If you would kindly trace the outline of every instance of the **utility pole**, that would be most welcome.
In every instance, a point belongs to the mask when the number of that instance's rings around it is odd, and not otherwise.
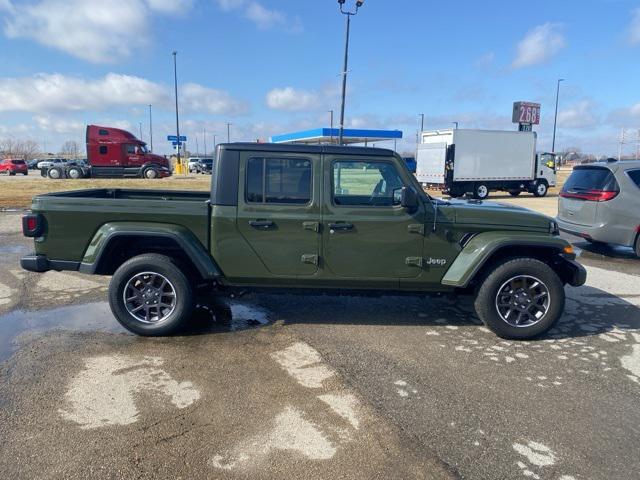
[[[149,126],[150,146],[150,151],[153,152],[153,138],[152,119],[152,105],[150,104],[148,105],[149,109]]]
[[[139,122],[139,132],[140,138],[138,138],[142,141],[143,141],[142,134],[142,122]]]
[[[556,100],[555,105],[554,126],[553,129],[552,152],[553,153],[555,153],[556,134],[557,120],[558,109],[559,99],[559,95],[560,83],[565,80],[563,79],[558,79],[557,82]]]
[[[206,127],[203,127],[203,139],[204,157],[208,156],[207,155],[206,136]]]
[[[332,110],[327,111],[330,113],[330,143],[333,144],[333,119],[334,111]]]
[[[229,123],[226,123],[227,129],[227,143],[230,143],[230,126],[233,124]]]
[[[363,4],[365,0],[357,0],[355,6],[355,11],[344,11],[343,6],[346,0],[338,0],[340,7],[340,11],[342,14],[347,16],[344,60],[342,76],[342,89],[341,110],[340,121],[339,144],[343,145],[344,124],[345,104],[346,90],[348,67],[348,52],[349,46],[350,24],[351,16],[355,16],[357,14],[358,10]]]
[[[179,121],[178,98],[177,75],[177,51],[173,51],[174,69],[174,79],[175,101],[176,129],[177,143],[177,164],[182,172],[182,164],[180,156],[180,138]]]
[[[455,127],[456,131],[457,130],[459,126],[459,122],[457,121],[453,121],[452,123]]]

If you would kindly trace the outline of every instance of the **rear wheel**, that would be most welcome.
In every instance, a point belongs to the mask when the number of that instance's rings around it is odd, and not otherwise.
[[[12,171],[10,171],[9,174],[11,176],[15,176],[16,174],[16,172]]]
[[[565,297],[564,286],[558,275],[546,264],[534,258],[515,258],[500,265],[487,275],[478,290],[475,301],[475,309],[480,319],[498,336],[509,339],[527,339],[537,337],[552,328],[564,311]]]
[[[476,199],[484,200],[485,199],[489,196],[489,189],[486,184],[480,183],[479,183],[475,185],[474,190],[474,195]]]
[[[62,170],[58,167],[52,167],[48,169],[47,174],[50,179],[58,179],[62,178]]]
[[[155,179],[159,177],[159,173],[157,169],[154,167],[147,167],[143,172],[143,177],[149,179]]]
[[[543,197],[547,194],[548,190],[548,186],[546,182],[542,181],[541,181],[534,186],[533,192],[534,196],[539,197]]]
[[[181,268],[169,257],[157,254],[144,254],[132,258],[119,267],[111,279],[109,290],[109,304],[114,315],[120,324],[128,330],[142,336],[160,336],[172,334],[178,330],[189,320],[195,306],[194,288]]]
[[[72,179],[79,179],[83,177],[83,173],[81,168],[77,167],[70,167],[67,172],[68,177]]]

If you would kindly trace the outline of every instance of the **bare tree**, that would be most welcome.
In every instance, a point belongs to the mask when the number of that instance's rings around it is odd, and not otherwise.
[[[39,148],[37,143],[31,140],[18,140],[11,138],[0,139],[0,156],[5,157],[20,158],[18,159],[30,160],[37,157],[39,152]]]
[[[79,149],[78,143],[75,141],[70,140],[72,141],[66,141],[62,146],[60,152],[61,155],[68,156],[72,156],[73,158],[77,158]]]

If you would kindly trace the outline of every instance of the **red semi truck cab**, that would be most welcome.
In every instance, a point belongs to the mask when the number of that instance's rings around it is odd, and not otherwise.
[[[92,125],[88,125],[86,131],[86,147],[91,177],[126,177],[159,178],[171,176],[171,170],[169,160],[162,156],[153,154],[148,151],[145,143],[137,138],[131,133],[121,129]]]

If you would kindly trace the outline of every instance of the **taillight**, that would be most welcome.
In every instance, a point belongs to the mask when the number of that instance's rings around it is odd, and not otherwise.
[[[577,192],[560,191],[560,197],[567,198],[573,198],[580,199],[588,201],[603,202],[611,200],[616,197],[619,193],[619,191],[601,190],[593,190],[589,190]]]
[[[23,234],[27,237],[36,237],[41,235],[44,229],[44,218],[39,214],[35,214],[32,213],[23,215],[22,220]]]

